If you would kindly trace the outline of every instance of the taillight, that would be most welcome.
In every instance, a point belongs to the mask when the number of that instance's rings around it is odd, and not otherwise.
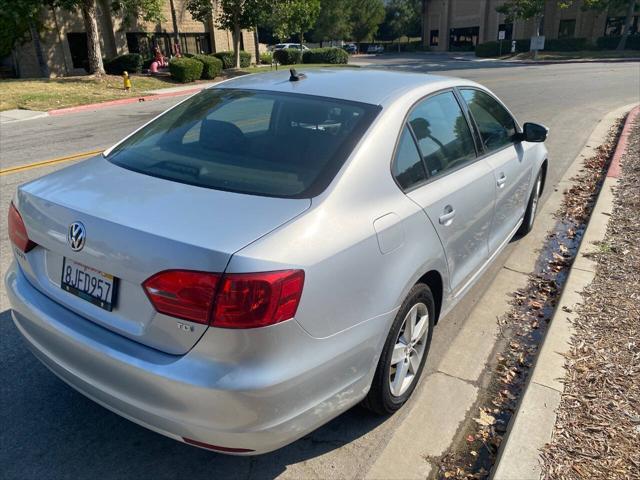
[[[144,282],[143,286],[150,300],[157,311],[172,316],[192,321],[197,323],[208,324],[213,304],[215,294],[220,275],[211,273],[193,271],[173,270],[166,270],[151,277]]]
[[[274,324],[294,317],[296,313],[302,292],[304,281],[304,272],[300,270],[281,271],[243,274],[228,274],[223,276],[216,299],[212,325],[217,327],[232,328],[255,328]]]
[[[33,249],[37,244],[29,239],[25,225],[20,214],[12,202],[11,202],[8,215],[8,229],[11,242],[20,250],[25,253]]]
[[[300,270],[291,270],[257,273],[220,275],[215,273],[175,270],[167,270],[159,273],[151,277],[142,284],[156,311],[175,317],[223,328],[253,328],[271,325],[294,317],[298,307],[304,282],[304,272]]]

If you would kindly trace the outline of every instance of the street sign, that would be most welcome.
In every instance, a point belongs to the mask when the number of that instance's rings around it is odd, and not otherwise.
[[[504,40],[506,37],[506,31],[503,30],[498,32],[498,40]]]
[[[530,47],[530,51],[533,51],[544,50],[545,40],[545,36],[533,36],[532,38],[531,36]]]

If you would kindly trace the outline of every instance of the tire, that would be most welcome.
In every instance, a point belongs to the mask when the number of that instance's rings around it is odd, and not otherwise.
[[[435,314],[435,304],[432,293],[428,286],[424,284],[417,284],[411,290],[397,313],[384,346],[369,392],[363,403],[366,408],[380,415],[390,414],[398,410],[410,397],[420,379],[429,350],[434,326]],[[413,339],[408,343],[404,335],[408,333],[406,327],[406,321],[413,325],[412,318],[420,330],[412,335],[406,335]],[[404,372],[403,377],[398,377],[399,372]]]
[[[525,211],[522,224],[516,234],[518,238],[524,237],[526,235],[532,230],[534,223],[538,205],[539,203],[539,199],[542,188],[542,171],[540,171],[537,176],[534,186]]]

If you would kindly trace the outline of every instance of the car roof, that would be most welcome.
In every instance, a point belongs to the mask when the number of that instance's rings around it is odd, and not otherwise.
[[[342,67],[344,68],[300,68],[297,73],[305,73],[305,78],[299,81],[289,81],[290,74],[285,65],[281,70],[238,77],[216,85],[210,88],[221,88],[255,90],[302,94],[341,99],[383,106],[416,89],[430,85],[435,90],[461,84],[477,85],[473,82],[460,80],[455,78],[428,74],[403,72],[398,71]]]

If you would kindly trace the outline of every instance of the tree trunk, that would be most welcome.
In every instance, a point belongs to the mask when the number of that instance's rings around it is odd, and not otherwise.
[[[633,18],[634,9],[635,9],[636,0],[629,0],[627,12],[625,22],[624,29],[619,43],[616,49],[618,51],[623,51],[626,46],[626,42],[629,35]]]
[[[174,43],[179,45],[180,42],[179,31],[176,12],[174,4],[174,0],[170,0],[170,8],[172,20],[173,28],[174,32],[173,33]]]
[[[33,42],[40,71],[41,76],[47,78],[51,75],[47,64],[44,58],[42,47],[38,30],[35,24],[32,22],[29,27]]]
[[[87,38],[88,63],[89,73],[97,75],[104,75],[105,72],[102,59],[102,55],[97,22],[97,10],[95,0],[82,0],[81,8],[84,21]]]
[[[259,40],[258,28],[257,24],[254,28],[254,37],[255,59],[256,65],[260,65],[261,63],[260,59]]]
[[[240,37],[242,33],[239,22],[237,20],[234,24],[233,37],[233,46],[235,58],[235,68],[240,68]]]

